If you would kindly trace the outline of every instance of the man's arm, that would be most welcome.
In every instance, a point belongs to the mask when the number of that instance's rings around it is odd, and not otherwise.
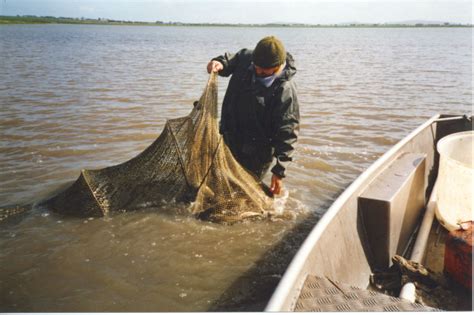
[[[230,53],[226,53],[223,55],[213,58],[208,64],[208,71],[209,73],[214,70],[218,71],[219,76],[229,77],[234,71],[239,63],[240,57],[244,50],[244,49],[234,54]],[[219,64],[220,62],[221,66]]]
[[[299,130],[299,121],[300,117],[299,112],[299,105],[296,94],[296,89],[293,82],[289,81],[283,88],[281,95],[276,101],[276,106],[273,117],[274,125],[274,135],[272,139],[272,144],[275,150],[274,155],[276,159],[276,165],[271,169],[272,173],[280,178],[280,179],[286,176],[285,172],[289,163],[291,162],[298,136]]]

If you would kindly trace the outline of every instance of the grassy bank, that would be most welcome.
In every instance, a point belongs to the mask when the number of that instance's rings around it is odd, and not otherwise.
[[[73,18],[63,17],[59,17],[43,16],[39,17],[35,16],[0,16],[0,24],[82,24],[105,25],[156,25],[156,23],[143,22],[127,21],[120,21],[104,19]]]
[[[326,25],[318,24],[279,23],[259,24],[236,24],[214,23],[192,23],[170,22],[164,22],[160,21],[152,22],[117,20],[100,18],[96,19],[84,18],[55,17],[51,16],[15,16],[0,16],[0,25],[11,24],[71,24],[106,25],[127,25],[150,26],[211,26],[234,27],[313,27],[325,28],[329,27],[352,28],[362,28],[373,27],[386,28],[409,27],[472,27],[472,25],[452,24],[447,23],[439,24],[354,24],[330,24]]]

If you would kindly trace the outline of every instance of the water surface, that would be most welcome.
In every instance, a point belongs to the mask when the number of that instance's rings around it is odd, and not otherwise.
[[[5,311],[194,311],[219,310],[262,310],[291,258],[313,225],[337,196],[365,169],[388,149],[435,113],[465,114],[472,111],[472,28],[317,29],[285,28],[164,27],[66,25],[0,25],[0,207],[33,203],[45,198],[77,178],[81,169],[95,169],[121,163],[137,155],[159,135],[167,119],[188,115],[194,100],[198,99],[208,79],[205,67],[210,58],[228,51],[234,52],[244,47],[252,48],[260,38],[270,34],[280,37],[295,58],[298,71],[296,78],[302,119],[299,146],[284,183],[289,192],[286,207],[298,213],[293,221],[257,222],[225,226],[195,220],[186,216],[147,210],[97,219],[80,219],[60,216],[36,207],[21,219],[1,226],[0,237],[0,310]],[[221,102],[229,79],[219,78],[219,98]]]

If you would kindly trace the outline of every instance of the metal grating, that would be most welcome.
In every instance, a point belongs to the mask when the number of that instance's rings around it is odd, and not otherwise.
[[[339,312],[347,311],[354,312],[364,312],[385,311],[396,312],[419,311],[438,311],[437,309],[414,303],[399,298],[393,297],[376,292],[338,283],[321,277],[311,275],[307,277],[297,302],[294,311],[315,312],[313,311],[326,312],[334,311]]]

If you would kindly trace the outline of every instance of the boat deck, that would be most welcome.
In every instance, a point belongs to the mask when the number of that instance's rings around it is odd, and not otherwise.
[[[359,288],[345,284],[338,283],[327,278],[309,275],[306,279],[294,310],[300,312],[324,312],[341,311],[355,312],[368,311],[372,312],[377,311],[389,311],[393,312],[400,311],[437,311],[439,310],[416,303],[412,303],[406,300],[390,296],[373,291]]]

